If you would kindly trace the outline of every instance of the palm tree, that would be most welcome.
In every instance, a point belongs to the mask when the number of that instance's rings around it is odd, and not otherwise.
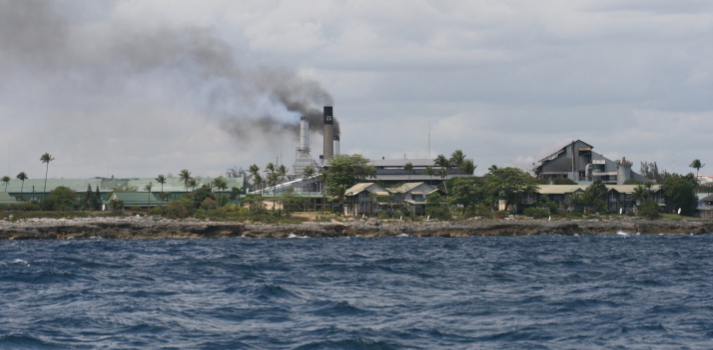
[[[46,171],[46,175],[44,184],[43,197],[43,208],[44,206],[44,200],[46,196],[46,187],[49,163],[54,160],[56,160],[48,153],[46,153],[42,155],[40,159],[42,163],[46,163],[47,164]]]
[[[488,168],[489,173],[493,173],[495,170],[499,170],[498,169],[497,165],[492,165],[492,166]]]
[[[148,191],[148,206],[150,209],[150,205],[151,193],[152,187],[153,187],[151,182],[149,182],[144,188],[144,190]]]
[[[179,179],[183,181],[184,182],[184,186],[186,189],[187,190],[189,186],[189,181],[192,180],[191,174],[188,170],[184,169],[179,173]]]
[[[264,182],[264,180],[261,174],[257,173],[255,174],[254,175],[252,179],[253,185],[253,186],[257,188],[261,188]]]
[[[162,186],[166,183],[166,179],[164,175],[160,174],[161,175],[158,175],[156,179],[157,183],[161,184],[161,193],[163,194],[164,191],[163,190],[164,187]],[[162,202],[163,200],[163,195],[162,197]]]
[[[451,164],[449,159],[448,159],[443,155],[438,155],[436,159],[435,160],[435,165],[439,167],[440,167],[438,173],[442,179],[443,185],[444,183],[444,187],[446,194],[446,198],[448,195],[447,184],[446,179],[448,175],[448,171],[451,167]]]
[[[276,167],[275,169],[275,165],[271,162],[267,164],[265,169],[264,172],[267,173],[264,183],[268,186],[271,186],[270,175],[271,174],[275,173]]]
[[[412,163],[410,162],[409,162],[405,164],[404,169],[407,173],[408,171],[408,180],[410,183],[410,177],[412,173],[415,173],[414,167]]]
[[[467,160],[461,165],[460,169],[464,171],[464,173],[465,173],[471,176],[473,175],[475,170],[478,167],[471,162],[473,161]]]
[[[213,180],[213,186],[219,190],[219,191],[224,192],[228,187],[226,180],[221,177],[219,177]],[[220,193],[220,199],[218,203],[219,205],[223,202],[225,194]]]
[[[463,150],[457,150],[452,153],[452,154],[449,160],[451,166],[457,169],[458,169],[458,174],[460,174],[460,170],[463,165],[465,161],[465,157],[466,157],[462,151]]]
[[[24,181],[28,179],[29,178],[25,172],[21,172],[15,177],[18,179],[22,181],[21,190],[21,198],[24,188]],[[24,201],[24,198],[23,199]]]
[[[249,167],[248,172],[251,174],[247,176],[246,180],[250,181],[252,179],[253,179],[260,174],[260,168],[255,164],[254,164]],[[252,182],[254,187],[255,187],[254,181],[251,181]]]
[[[696,181],[698,181],[698,178],[701,167],[702,169],[705,165],[704,163],[703,165],[699,159],[696,159],[688,166],[697,170],[696,177]],[[696,192],[698,192],[698,188],[696,188]]]
[[[648,190],[642,185],[637,185],[639,186],[635,187],[632,193],[632,196],[635,202],[638,200],[642,205],[645,200],[646,200],[648,194]]]
[[[7,176],[3,176],[0,180],[0,181],[5,182],[5,192],[7,192],[7,187],[9,183],[11,180],[11,178]]]
[[[438,170],[438,174],[442,179],[442,183],[443,183],[446,194],[446,199],[448,196],[447,181],[445,180],[448,175],[448,171],[447,168],[441,168]]]
[[[196,188],[198,185],[198,183],[196,179],[192,178],[191,177],[188,181],[188,186],[191,187],[195,193]]]
[[[436,175],[436,172],[432,166],[427,166],[424,171],[424,174],[429,176],[429,185],[431,185],[433,175]]]
[[[311,165],[306,167],[305,167],[303,171],[303,180],[306,180],[315,175],[315,169]]]
[[[287,169],[284,165],[280,165],[278,169],[277,168],[277,173],[279,177],[280,181],[280,183],[284,182],[284,180],[287,174]]]

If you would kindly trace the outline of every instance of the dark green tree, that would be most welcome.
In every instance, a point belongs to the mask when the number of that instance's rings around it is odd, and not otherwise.
[[[75,191],[63,186],[59,186],[50,192],[50,194],[47,200],[48,202],[48,208],[51,203],[51,207],[55,210],[60,211],[72,210],[78,197]]]
[[[404,172],[405,170],[408,174],[408,180],[410,183],[410,178],[411,174],[415,173],[414,167],[412,163],[411,162],[407,162],[404,166]]]
[[[164,175],[160,174],[160,176],[159,174],[155,180],[161,185],[161,193],[165,192],[164,191],[164,185],[167,181]]]
[[[700,171],[701,168],[705,167],[705,164],[701,164],[703,163],[698,159],[696,159],[688,166],[697,170],[696,176],[696,180],[698,180],[698,178]],[[696,192],[698,192],[698,184],[697,182]]]
[[[22,181],[21,190],[21,197],[24,189],[24,181],[28,179],[29,178],[25,172],[21,172],[15,177],[18,179]],[[24,198],[23,199],[24,201]]]
[[[92,210],[93,208],[94,198],[94,194],[91,188],[91,184],[88,184],[88,186],[87,190],[84,194],[81,199],[81,205],[82,209],[87,210]]]
[[[450,203],[462,206],[464,215],[467,208],[477,205],[482,194],[481,186],[481,182],[474,178],[461,177],[453,179],[452,189],[450,197]]]
[[[686,175],[673,174],[666,179],[662,185],[665,196],[666,208],[666,212],[677,212],[680,207],[682,215],[692,216],[697,208],[697,198],[695,194],[695,190],[698,183],[694,174],[690,173]]]
[[[3,176],[0,180],[1,181],[5,183],[5,192],[7,192],[7,187],[11,179],[9,176]]]
[[[506,208],[512,205],[519,203],[525,195],[535,192],[539,188],[532,177],[528,173],[516,168],[509,167],[501,168],[491,169],[483,185],[483,192],[495,198],[505,199],[506,203]]]
[[[462,168],[465,162],[466,155],[461,151],[463,150],[458,150],[454,151],[449,159],[449,165],[457,169],[459,175]]]
[[[43,200],[45,199],[46,193],[46,188],[48,173],[48,167],[50,162],[54,160],[56,160],[48,153],[46,153],[42,155],[40,159],[43,164],[45,163],[47,164],[46,169],[46,175],[44,185],[43,196]],[[43,207],[44,209],[44,204]]]
[[[97,184],[93,198],[92,206],[94,210],[101,210],[101,208],[103,203],[100,191],[99,192],[99,187]]]
[[[585,213],[588,212],[588,209],[593,208],[598,212],[606,212],[607,210],[606,203],[605,199],[608,192],[605,184],[600,180],[595,180],[593,184],[587,187],[581,197],[582,203],[584,207]]]
[[[326,193],[340,201],[344,200],[346,190],[358,183],[372,177],[375,177],[376,173],[374,166],[368,165],[369,160],[359,155],[352,155],[343,154],[332,157],[329,161],[327,167],[323,174],[325,179]]]

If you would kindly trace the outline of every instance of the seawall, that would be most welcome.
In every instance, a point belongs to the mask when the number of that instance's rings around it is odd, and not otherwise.
[[[523,220],[411,223],[382,223],[375,220],[365,221],[320,223],[308,222],[301,224],[282,224],[276,225],[227,222],[211,222],[187,220],[180,221],[163,219],[137,218],[107,219],[96,219],[54,220],[31,220],[15,222],[0,221],[0,239],[16,240],[31,239],[76,239],[98,237],[109,239],[197,238],[258,237],[286,238],[291,236],[326,237],[382,237],[406,234],[410,236],[427,237],[506,236],[517,236],[551,234],[568,235],[615,234],[619,232],[649,234],[702,234],[713,233],[713,221],[671,221],[629,220],[599,221],[587,220],[559,221]]]

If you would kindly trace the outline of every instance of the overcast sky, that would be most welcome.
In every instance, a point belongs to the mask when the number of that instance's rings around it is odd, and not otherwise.
[[[415,1],[257,1],[201,0],[84,1],[0,0],[0,175],[14,176],[24,170],[34,179],[44,176],[40,155],[49,151],[56,159],[50,166],[50,177],[152,177],[187,169],[200,176],[218,176],[231,166],[263,165],[281,155],[285,165],[292,165],[297,139],[288,130],[300,117],[277,95],[317,108],[331,99],[342,130],[342,153],[359,153],[370,158],[426,157],[431,124],[431,156],[460,149],[479,166],[475,173],[483,173],[491,165],[531,168],[532,163],[574,139],[582,139],[606,156],[638,161],[656,161],[671,172],[675,153],[676,172],[689,171],[687,166],[695,157],[713,165],[713,2],[681,0],[579,1]],[[311,146],[320,155],[321,135],[312,135]]]

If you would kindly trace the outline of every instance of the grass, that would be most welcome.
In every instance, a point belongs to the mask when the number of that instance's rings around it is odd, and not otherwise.
[[[96,212],[74,211],[32,211],[30,212],[6,212],[0,213],[0,218],[14,222],[26,219],[60,219],[64,218],[67,219],[97,217],[111,217],[124,216],[124,214],[120,212]]]
[[[683,216],[675,214],[665,213],[661,213],[661,217],[668,220],[677,221],[691,221],[702,220],[699,218],[687,216]]]

